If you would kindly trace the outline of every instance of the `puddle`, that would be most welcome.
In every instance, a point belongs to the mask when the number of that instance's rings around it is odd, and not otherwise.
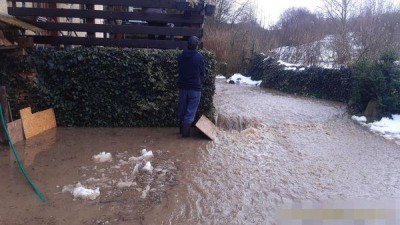
[[[196,153],[205,148],[209,141],[200,138],[182,139],[177,132],[177,128],[150,129],[142,128],[92,128],[57,128],[26,141],[18,143],[16,147],[31,178],[48,200],[43,204],[34,193],[24,179],[9,151],[0,150],[0,195],[3,202],[0,206],[0,225],[30,224],[136,224],[143,220],[143,213],[167,197],[167,191],[178,184],[176,177],[177,171],[182,161],[196,161]],[[80,183],[87,189],[94,189],[99,188],[100,195],[93,200],[74,199],[72,194],[62,192],[63,187]],[[102,152],[106,152],[112,154],[112,161],[97,163],[92,157]],[[140,157],[143,149],[150,151],[155,155],[150,160],[142,161]],[[146,161],[151,162],[152,172],[142,170]],[[134,172],[136,164],[139,170]]]

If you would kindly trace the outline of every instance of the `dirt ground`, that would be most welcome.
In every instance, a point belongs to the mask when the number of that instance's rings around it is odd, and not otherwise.
[[[23,177],[13,157],[8,150],[3,148],[0,152],[0,195],[1,199],[0,210],[0,225],[30,224],[34,225],[109,224],[142,224],[145,212],[166,198],[167,191],[177,185],[176,175],[182,161],[189,161],[195,157],[198,150],[205,147],[209,141],[201,137],[188,140],[180,138],[177,129],[170,128],[162,129],[125,129],[57,128],[16,145],[17,149],[30,176],[38,188],[47,197],[47,202],[43,203],[34,193]],[[61,192],[64,186],[79,183],[88,188],[100,188],[101,195],[93,201],[89,200],[74,199],[73,194]],[[130,157],[138,157],[142,148],[153,152],[154,156],[151,162],[154,169],[152,174],[142,171],[135,174],[133,166],[142,162],[129,162]],[[113,162],[95,163],[92,157],[102,152],[108,152],[112,154]],[[121,182],[128,185],[117,185]]]

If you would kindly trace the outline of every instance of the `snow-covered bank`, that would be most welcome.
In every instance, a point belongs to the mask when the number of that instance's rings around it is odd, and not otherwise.
[[[395,140],[397,144],[400,144],[400,115],[392,115],[392,119],[384,117],[380,121],[376,121],[371,123],[367,123],[367,121],[366,117],[362,116],[360,117],[356,116],[352,116],[352,119],[356,121],[362,125],[368,127],[371,131],[380,135],[389,140]]]
[[[336,54],[335,49],[335,37],[332,35],[328,35],[321,40],[297,46],[283,46],[272,50],[268,55],[272,54],[277,56],[281,60],[285,62],[293,63],[297,63],[303,65],[308,66],[312,65],[328,69],[336,69],[341,67],[335,63]],[[350,40],[350,53],[352,58],[355,59],[359,55],[359,51],[360,47],[356,43],[353,34],[349,34]]]

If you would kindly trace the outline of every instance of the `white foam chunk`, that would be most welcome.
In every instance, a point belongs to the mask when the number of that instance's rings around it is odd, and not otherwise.
[[[73,192],[72,195],[73,193],[74,198],[78,198],[86,200],[95,200],[99,195],[100,197],[100,192],[99,188],[92,190],[93,189],[89,189],[82,187],[76,187]]]
[[[134,182],[128,182],[120,181],[117,185],[117,187],[121,189],[124,188],[134,186],[138,183]]]
[[[81,183],[77,183],[74,187],[74,185],[67,185],[63,187],[62,192],[64,193],[68,192],[72,194],[74,197],[74,199],[93,200],[95,200],[99,195],[100,197],[100,192],[99,188],[94,189],[90,189],[83,186],[82,185]]]
[[[112,157],[111,153],[102,152],[97,155],[93,156],[93,160],[97,163],[101,163],[108,162],[112,161]]]
[[[135,176],[136,176],[137,173],[138,175],[139,169],[139,164],[136,164],[133,170],[132,175]]]
[[[139,157],[134,157],[134,156],[129,158],[129,162],[136,161],[145,161],[149,160],[154,157],[154,156],[152,151],[148,151],[145,149],[144,148],[141,152],[142,155]]]
[[[153,168],[150,162],[148,160],[148,163],[147,161],[145,165],[142,169],[142,170],[148,172],[148,173],[152,173],[153,169]]]
[[[142,191],[141,199],[142,197],[143,199],[147,197],[149,190],[150,192],[150,187],[148,184],[145,189],[145,190]]]

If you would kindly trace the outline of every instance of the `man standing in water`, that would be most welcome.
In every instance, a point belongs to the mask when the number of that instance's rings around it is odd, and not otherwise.
[[[193,36],[188,39],[188,49],[183,51],[178,57],[178,64],[179,76],[178,81],[179,93],[178,116],[180,124],[180,132],[182,135],[182,137],[189,137],[191,125],[194,121],[198,106],[200,102],[201,94],[202,87],[204,82],[205,68],[203,56],[197,51],[200,41],[198,37]]]

